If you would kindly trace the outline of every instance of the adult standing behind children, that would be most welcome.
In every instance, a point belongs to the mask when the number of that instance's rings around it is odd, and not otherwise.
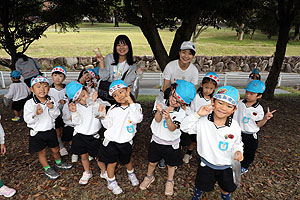
[[[20,52],[18,52],[17,55],[18,60],[17,61],[15,65],[17,70],[20,72],[24,79],[24,81],[29,88],[31,87],[31,79],[41,74],[40,72],[41,66],[35,59],[31,58]]]

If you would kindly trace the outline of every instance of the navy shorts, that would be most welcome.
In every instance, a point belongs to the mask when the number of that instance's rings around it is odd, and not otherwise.
[[[52,148],[58,147],[59,144],[58,141],[56,133],[57,132],[53,129],[46,131],[40,131],[34,136],[30,136],[29,141],[29,152],[32,153],[39,152],[47,147]]]
[[[93,135],[86,135],[79,133],[77,133],[72,139],[71,151],[73,154],[80,155],[88,153],[90,157],[96,157],[98,153],[100,144],[99,134]]]
[[[69,126],[65,126],[64,128],[63,126],[63,130],[61,139],[62,141],[67,142],[72,141],[73,134],[74,130],[74,127]]]
[[[12,110],[20,111],[23,110],[25,104],[28,99],[29,98],[24,98],[26,99],[22,99],[17,101],[13,101],[12,104]]]
[[[58,128],[63,128],[64,127],[64,123],[62,118],[63,117],[59,116],[55,119],[55,126],[56,130]]]
[[[114,163],[119,161],[122,165],[128,164],[130,162],[132,151],[132,146],[129,142],[125,143],[120,143],[112,142],[110,141],[107,146],[104,146],[101,142],[100,146],[98,156],[99,161],[106,163]]]
[[[180,148],[176,149],[173,148],[172,145],[165,145],[159,144],[154,141],[153,141],[149,144],[148,153],[148,161],[154,163],[158,162],[162,159],[164,159],[166,164],[170,166],[178,166],[182,164],[183,162],[182,158],[183,160],[182,152]]]

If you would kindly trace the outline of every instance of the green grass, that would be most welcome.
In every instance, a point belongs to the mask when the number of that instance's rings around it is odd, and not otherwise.
[[[138,95],[138,96],[137,100],[141,102],[154,102],[156,97],[155,95]]]
[[[120,24],[121,28],[114,28],[113,24],[103,23],[95,23],[93,26],[87,22],[79,25],[79,32],[72,32],[72,30],[66,33],[57,33],[54,31],[54,27],[50,27],[45,33],[45,37],[43,37],[32,44],[27,51],[26,54],[33,57],[55,57],[62,56],[66,57],[85,56],[91,56],[95,54],[91,51],[99,47],[103,54],[104,55],[112,52],[113,44],[115,37],[120,34],[125,34],[131,39],[134,51],[134,55],[153,55],[153,54],[147,41],[139,28],[128,24]],[[232,55],[261,55],[271,56],[275,51],[276,41],[275,37],[269,40],[262,33],[256,32],[253,40],[250,40],[248,35],[245,35],[244,40],[240,41],[236,41],[236,31],[229,28],[223,28],[219,30],[213,28],[209,28],[201,34],[196,43],[197,55],[217,56]],[[167,51],[170,49],[175,32],[171,32],[167,30],[160,30],[159,33]],[[296,55],[298,56],[300,51],[300,42],[291,41],[288,45],[286,54],[287,56]],[[7,53],[3,50],[0,50],[0,57],[9,57]]]

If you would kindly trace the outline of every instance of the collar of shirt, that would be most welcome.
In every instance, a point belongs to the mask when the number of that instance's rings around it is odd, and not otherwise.
[[[51,97],[47,95],[46,96],[46,101],[43,103],[41,103],[41,102],[34,94],[33,96],[33,101],[37,104],[39,103],[44,104],[45,105],[48,100],[51,100]]]
[[[259,106],[260,104],[258,100],[257,99],[256,103],[255,103],[249,107],[254,107],[255,108]],[[245,104],[246,104],[247,100],[245,98],[242,102]],[[247,107],[247,106],[246,105],[246,107]]]
[[[226,126],[230,127],[232,122],[232,116],[230,116],[228,117],[227,118],[225,123],[225,127]],[[207,115],[209,116],[207,117],[209,121],[213,122],[214,124],[214,117],[213,116],[214,112],[211,113]],[[217,127],[217,126],[215,127],[220,128],[222,127]]]

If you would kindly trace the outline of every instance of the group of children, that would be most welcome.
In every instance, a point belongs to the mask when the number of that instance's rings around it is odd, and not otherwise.
[[[30,90],[33,96],[28,99],[28,89],[24,89],[19,75],[16,70],[11,73],[13,83],[9,92],[5,97],[13,99],[14,121],[20,121],[19,112],[24,105],[24,119],[30,131],[29,146],[29,152],[38,154],[39,161],[44,169],[44,175],[53,180],[60,176],[55,170],[69,170],[72,165],[62,161],[61,157],[69,153],[62,142],[69,142],[73,162],[80,156],[84,171],[78,183],[86,185],[92,176],[90,165],[91,158],[95,159],[101,171],[100,177],[106,180],[108,189],[115,194],[123,193],[115,178],[115,167],[119,163],[126,166],[129,180],[133,186],[139,186],[140,190],[145,190],[155,181],[154,172],[159,161],[164,159],[168,170],[167,180],[165,186],[165,195],[174,195],[174,176],[176,167],[191,160],[193,150],[197,145],[197,151],[200,156],[200,160],[196,177],[193,199],[199,199],[202,193],[212,191],[216,182],[220,185],[222,199],[230,199],[230,195],[237,187],[233,179],[233,172],[231,167],[232,157],[236,160],[241,161],[242,173],[247,172],[250,164],[253,162],[256,149],[258,145],[257,132],[272,117],[275,110],[271,112],[268,107],[266,115],[259,101],[265,89],[264,83],[259,80],[253,80],[246,87],[245,99],[240,101],[239,91],[231,86],[218,87],[220,80],[216,73],[210,72],[205,75],[197,91],[194,83],[178,79],[165,88],[162,94],[163,100],[155,100],[153,111],[154,117],[151,124],[152,137],[148,149],[148,166],[146,174],[141,184],[134,172],[132,153],[133,138],[137,132],[137,124],[143,120],[142,108],[132,97],[130,87],[122,80],[114,80],[109,87],[109,95],[113,97],[116,103],[109,106],[99,98],[95,89],[98,70],[93,69],[82,71],[77,81],[73,81],[66,85],[62,84],[66,78],[67,72],[64,67],[56,66],[52,71],[53,84],[51,86],[47,77],[39,76],[32,78]],[[16,191],[4,185],[0,178],[0,194],[9,197]],[[182,157],[183,135],[189,135],[191,142],[185,155]],[[50,148],[54,158],[54,162],[52,166],[47,162],[46,147]],[[4,138],[4,130],[0,127],[1,154],[5,153]],[[101,127],[105,129],[103,138],[100,131]]]

